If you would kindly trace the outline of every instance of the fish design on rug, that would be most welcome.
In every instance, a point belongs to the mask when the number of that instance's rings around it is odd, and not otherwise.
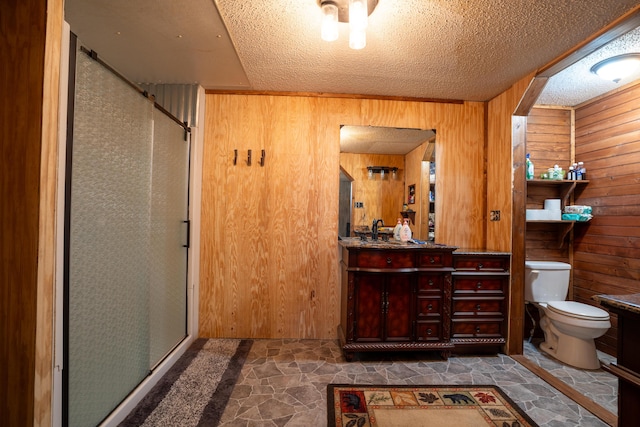
[[[453,394],[451,394],[443,395],[444,398],[447,398],[451,400],[453,404],[474,404],[475,402],[469,397],[463,394],[457,393]]]

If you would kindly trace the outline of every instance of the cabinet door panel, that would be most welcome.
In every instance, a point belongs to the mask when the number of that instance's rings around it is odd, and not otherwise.
[[[398,340],[411,340],[411,321],[412,317],[411,302],[412,297],[411,284],[411,275],[403,274],[387,275],[388,279],[386,294],[387,304],[386,309],[387,315],[386,336],[387,340],[397,341]]]
[[[383,305],[384,275],[363,274],[356,278],[356,290],[355,313],[356,325],[353,338],[357,341],[381,341],[383,337],[382,333],[383,329]]]

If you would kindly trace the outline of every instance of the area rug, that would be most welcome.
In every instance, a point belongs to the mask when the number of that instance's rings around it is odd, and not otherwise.
[[[519,408],[497,385],[476,385],[468,386],[458,385],[436,386],[369,385],[330,384],[327,389],[328,405],[328,427],[425,427],[444,426],[467,427],[488,426],[511,427],[529,426],[536,427],[536,423]]]
[[[253,342],[249,340],[229,339],[207,339],[201,338],[196,340],[125,419],[119,427],[156,427],[178,426],[183,427],[214,426],[218,424]]]

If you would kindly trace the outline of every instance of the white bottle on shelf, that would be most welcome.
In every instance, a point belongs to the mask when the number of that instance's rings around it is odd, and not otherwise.
[[[399,218],[398,217],[396,226],[394,228],[393,235],[395,240],[401,240],[401,233],[402,225],[401,218]]]
[[[409,219],[405,217],[400,233],[400,240],[404,242],[408,242],[412,238],[412,234],[411,230],[409,226]]]

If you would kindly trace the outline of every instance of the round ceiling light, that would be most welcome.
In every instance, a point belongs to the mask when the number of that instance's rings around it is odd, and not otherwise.
[[[592,66],[590,71],[604,79],[613,81],[617,83],[624,78],[632,74],[636,71],[640,69],[640,53],[630,53],[609,58],[599,62]]]

